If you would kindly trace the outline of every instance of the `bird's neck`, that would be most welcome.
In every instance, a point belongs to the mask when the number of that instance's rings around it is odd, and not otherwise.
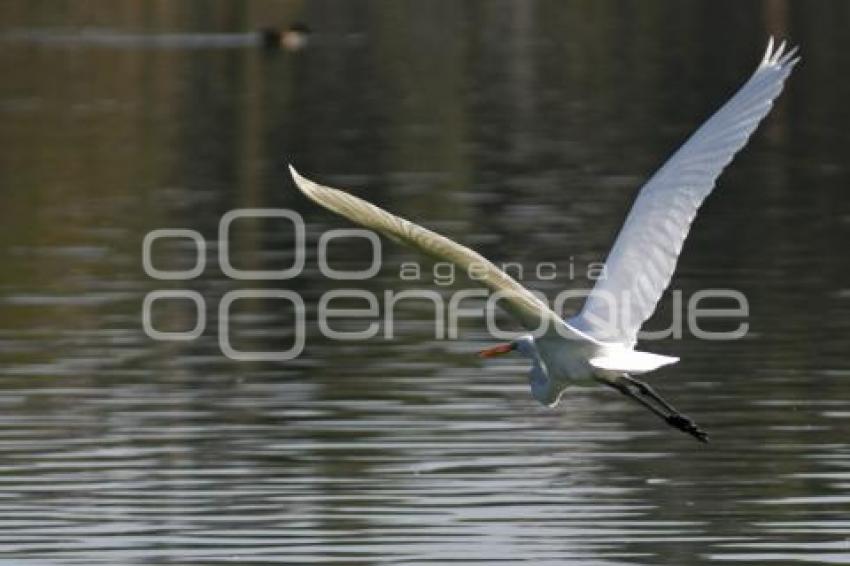
[[[552,380],[548,377],[545,367],[540,360],[533,360],[533,366],[529,376],[529,380],[532,394],[535,399],[545,406],[553,406],[557,403],[560,396],[560,392]]]

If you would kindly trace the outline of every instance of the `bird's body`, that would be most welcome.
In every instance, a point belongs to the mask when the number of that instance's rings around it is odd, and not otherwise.
[[[649,318],[671,278],[684,241],[698,209],[726,165],[744,144],[770,109],[797,60],[794,49],[786,53],[784,43],[774,50],[772,38],[762,61],[748,82],[719,110],[657,171],[641,190],[606,261],[606,276],[599,280],[579,313],[567,320],[551,310],[548,305],[478,253],[414,223],[398,217],[348,193],[319,185],[302,177],[291,167],[291,172],[300,190],[315,202],[355,222],[441,260],[452,262],[464,268],[477,265],[480,283],[506,298],[501,304],[532,333],[481,352],[484,357],[516,351],[532,361],[529,383],[533,397],[546,406],[554,406],[569,385],[599,383],[610,386],[640,403],[673,426],[706,442],[707,434],[662,399],[647,384],[632,377],[677,362],[678,358],[634,350],[640,326]]]
[[[594,377],[597,371],[589,362],[592,350],[596,349],[585,344],[563,339],[559,337],[543,337],[535,340],[528,336],[528,350],[533,350],[530,356],[520,349],[520,353],[532,359],[533,365],[529,381],[533,397],[545,406],[554,407],[567,387],[574,385],[592,385],[596,383]]]
[[[583,341],[563,337],[554,332],[535,339],[531,334],[518,337],[516,351],[533,361],[533,367],[530,382],[532,394],[541,404],[551,407],[556,406],[565,389],[573,385],[594,385],[613,379],[624,373],[636,375],[649,372],[662,366],[675,363],[678,358],[627,349],[618,344]]]

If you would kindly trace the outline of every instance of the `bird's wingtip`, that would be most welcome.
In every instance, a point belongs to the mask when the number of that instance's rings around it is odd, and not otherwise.
[[[292,164],[293,163],[288,163],[288,168],[292,177],[297,181],[301,177],[297,171]]]
[[[798,46],[790,46],[785,39],[778,44],[774,50],[775,38],[771,35],[769,38],[766,50],[760,66],[777,66],[782,68],[789,67],[793,68],[800,59],[797,55],[799,48]]]
[[[310,186],[310,181],[298,173],[298,172],[291,163],[288,166],[291,175],[297,187],[303,192],[307,191]]]
[[[766,49],[763,57],[762,64],[767,64],[770,60],[773,51],[774,39],[773,35],[770,35]]]
[[[778,64],[782,66],[788,66],[793,67],[801,59],[797,55],[799,51],[799,46],[795,46],[792,48],[779,59]]]

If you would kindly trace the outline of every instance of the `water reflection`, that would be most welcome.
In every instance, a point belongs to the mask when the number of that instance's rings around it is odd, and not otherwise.
[[[582,2],[578,3],[253,3],[168,3],[148,13],[134,2],[116,2],[95,17],[73,2],[57,11],[12,1],[2,8],[0,168],[4,199],[0,214],[0,466],[1,548],[15,563],[215,563],[219,562],[444,563],[452,560],[600,564],[848,562],[848,329],[848,224],[846,148],[847,50],[839,48],[848,12],[846,3],[793,4],[779,1],[707,4]],[[516,360],[482,367],[471,354],[490,341],[476,321],[466,321],[459,342],[435,341],[428,307],[404,305],[396,339],[340,344],[321,338],[313,314],[318,297],[337,286],[318,272],[313,251],[322,230],[348,226],[303,200],[286,179],[286,161],[476,246],[496,261],[588,263],[603,256],[639,182],[748,74],[770,30],[802,44],[804,60],[766,126],[726,175],[689,239],[675,285],[687,294],[708,286],[740,288],[752,300],[751,335],[740,342],[667,341],[653,349],[682,356],[683,363],[654,377],[654,383],[713,434],[708,448],[660,429],[652,418],[606,391],[575,390],[555,412],[534,405],[524,384],[525,366]],[[141,242],[147,231],[165,227],[192,228],[214,243],[221,215],[235,207],[295,208],[308,222],[306,271],[286,285],[306,298],[309,319],[306,353],[289,364],[228,362],[221,354],[216,333],[218,301],[230,290],[265,286],[223,277],[211,244],[204,276],[190,282],[154,282],[141,270]],[[206,299],[208,326],[203,338],[187,343],[151,341],[141,330],[140,309],[145,292],[162,287],[196,289]],[[242,224],[232,240],[233,257],[243,269],[275,269],[290,261],[291,233],[271,221]],[[276,350],[291,341],[291,312],[257,303],[240,311],[240,347]],[[318,39],[301,52],[269,54],[236,42],[267,23],[307,20]],[[378,292],[434,285],[398,281],[399,264],[416,256],[387,242],[383,269],[365,288]],[[177,269],[194,261],[192,249],[178,245],[159,248],[156,264]],[[548,293],[587,283],[560,268],[557,281],[525,281]],[[162,313],[162,323],[192,326],[191,310],[176,305]],[[369,263],[369,250],[352,248],[339,267],[360,268]],[[153,34],[175,39],[159,50],[143,43]],[[663,327],[669,307],[652,322]]]

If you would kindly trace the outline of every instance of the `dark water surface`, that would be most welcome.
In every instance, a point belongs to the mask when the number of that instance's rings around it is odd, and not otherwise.
[[[405,563],[660,564],[850,563],[850,200],[850,51],[845,47],[850,5],[842,2],[439,2],[180,2],[46,3],[15,1],[0,6],[0,559],[9,564]],[[770,32],[799,42],[804,57],[774,111],[721,181],[694,226],[673,284],[686,297],[712,286],[742,290],[750,301],[750,331],[743,341],[709,343],[690,334],[644,346],[683,360],[653,375],[651,382],[713,435],[709,447],[661,426],[648,414],[608,390],[575,389],[552,411],[532,401],[521,359],[482,364],[471,354],[494,343],[478,320],[465,320],[457,341],[436,340],[428,303],[399,302],[395,338],[342,343],[321,336],[315,306],[328,291],[351,286],[378,293],[441,288],[425,273],[420,282],[399,280],[399,265],[419,257],[385,241],[381,270],[366,282],[333,282],[319,272],[315,250],[322,231],[350,226],[298,195],[286,173],[287,163],[473,245],[492,258],[526,266],[525,283],[547,293],[586,285],[586,264],[602,260],[638,186],[687,135],[743,81],[758,61]],[[217,259],[218,221],[229,210],[253,207],[296,210],[307,222],[307,258],[302,275],[284,282],[229,279]],[[257,288],[295,290],[306,303],[306,346],[297,360],[276,363],[228,361],[219,348],[218,304],[226,292]],[[206,270],[192,281],[155,281],[142,268],[142,239],[159,227],[195,229],[208,240]],[[159,288],[199,291],[208,315],[203,335],[195,341],[153,341],[142,329],[144,295]],[[276,269],[292,263],[293,233],[284,220],[241,221],[233,225],[229,256],[240,269]],[[234,305],[231,333],[240,350],[283,350],[293,343],[293,308],[282,302],[247,300]],[[263,53],[249,34],[260,26],[304,20],[315,30],[307,50]],[[162,330],[190,330],[197,318],[190,301],[164,300],[154,307],[154,324]],[[190,240],[174,238],[153,246],[159,269],[190,269],[196,258]],[[369,267],[369,247],[340,243],[330,255],[338,270]],[[532,274],[536,262],[556,262],[558,279],[541,281]],[[669,294],[652,326],[665,327],[672,310]]]

